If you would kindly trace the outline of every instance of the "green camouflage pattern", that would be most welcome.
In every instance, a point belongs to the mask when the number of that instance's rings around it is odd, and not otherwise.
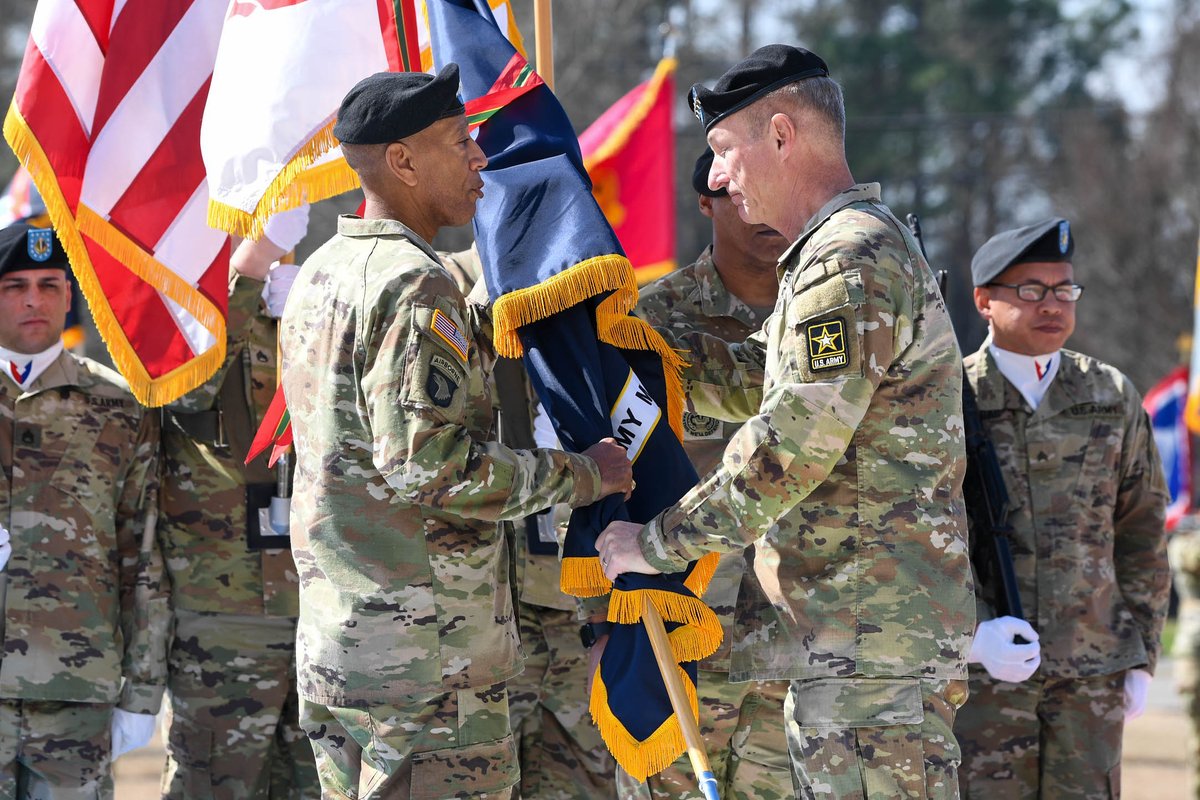
[[[854,186],[831,199],[782,257],[779,304],[761,332],[734,346],[704,334],[662,333],[692,351],[688,376],[691,411],[732,420],[748,418],[730,442],[719,468],[702,477],[697,487],[642,529],[642,551],[652,566],[674,572],[705,553],[739,550],[753,543],[735,614],[731,681],[904,675],[962,680],[975,620],[961,485],[965,468],[959,351],[936,282],[910,233],[879,200],[878,184]],[[755,377],[765,373],[760,406],[753,406]]]
[[[962,749],[961,786],[963,797],[985,799],[1000,797],[1103,798],[1120,797],[1120,768],[1124,713],[1124,671],[1102,676],[1061,678],[1039,675],[1019,684],[995,681],[981,667],[970,667],[970,701],[960,710],[954,728]]]
[[[784,707],[790,683],[783,681],[729,683],[725,672],[700,670],[698,674],[699,726],[720,797],[724,800],[783,800],[794,796],[784,722]],[[689,757],[685,754],[659,773],[640,783],[618,767],[617,774],[618,797],[622,800],[703,800]]]
[[[961,755],[951,729],[956,713],[968,696],[965,681],[910,678],[882,678],[820,679],[792,682],[785,708],[788,743],[794,774],[795,797],[846,800],[875,800],[879,798],[919,798],[923,800],[952,800],[959,797],[959,766]]]
[[[508,682],[510,717],[521,765],[521,779],[517,795],[525,800],[589,800],[600,797],[612,797],[615,763],[591,720],[586,689],[588,674],[588,652],[581,644],[579,634],[580,623],[574,611],[556,610],[520,603],[520,636],[525,655],[525,671]]]
[[[760,329],[769,314],[752,308],[727,290],[713,262],[711,246],[704,250],[693,264],[668,274],[643,289],[635,314],[656,327],[670,329],[675,336],[683,336],[697,330],[730,342],[740,342]],[[700,669],[729,671],[733,634],[734,610],[746,561],[741,550],[723,554],[703,598],[721,621],[723,632],[722,643],[717,651],[699,663]],[[739,428],[739,424],[685,411],[682,425],[684,433],[683,447],[699,475],[706,475],[720,464],[727,444]]]
[[[147,521],[156,504],[159,433],[158,414],[140,407],[116,372],[65,351],[22,393],[7,376],[0,380],[0,460],[6,485],[0,493],[0,522],[9,530],[13,550],[4,574],[3,613],[4,656],[0,664],[0,698],[107,704],[138,713],[157,712],[166,680],[166,656],[171,614],[161,555]]]
[[[0,700],[0,796],[6,800],[107,800],[113,797],[114,787],[111,769],[111,725],[113,710],[112,704]]]
[[[1042,657],[1039,676],[1065,677],[1103,676],[1136,667],[1154,671],[1167,604],[1170,576],[1166,557],[1165,510],[1168,499],[1162,467],[1140,396],[1129,380],[1110,365],[1078,353],[1063,349],[1059,370],[1035,413],[1031,411],[1017,389],[1003,377],[986,345],[966,359],[967,375],[976,391],[981,418],[995,448],[1009,495],[1013,561],[1025,617],[1039,633]]]
[[[167,761],[163,776],[163,797],[189,800],[193,798],[285,800],[320,796],[313,751],[299,723],[295,675],[295,620],[254,615],[199,613],[181,609],[176,611],[175,637],[170,651],[166,741]]]
[[[299,581],[290,552],[286,548],[254,551],[247,549],[247,483],[275,483],[275,471],[266,467],[266,454],[246,466],[243,462],[253,437],[274,395],[277,383],[277,321],[267,316],[261,296],[264,283],[235,274],[230,286],[226,360],[207,382],[170,405],[163,426],[163,470],[159,532],[168,571],[173,583],[172,598],[176,608],[198,612],[296,617],[299,612]],[[203,438],[182,427],[199,416],[219,417],[219,440]]]
[[[1175,634],[1171,653],[1174,657],[1173,674],[1175,685],[1181,697],[1189,724],[1187,750],[1189,757],[1189,795],[1200,800],[1200,694],[1198,690],[1200,674],[1200,517],[1189,515],[1180,520],[1169,540],[1168,553],[1175,590],[1179,598]]]
[[[363,800],[478,798],[505,800],[512,797],[519,776],[514,741],[510,733],[507,692],[502,683],[480,689],[456,691],[426,699],[409,698],[399,705],[381,705],[352,709],[327,707],[301,699],[301,720],[317,755],[317,767],[326,797],[343,797]]]
[[[464,298],[429,246],[398,221],[340,218],[338,233],[306,262],[297,278],[282,322],[283,382],[294,425],[297,460],[292,519],[293,550],[301,582],[298,663],[299,692],[304,700],[344,709],[494,684],[512,677],[520,668],[510,577],[509,547],[496,522],[524,517],[564,500],[575,507],[595,501],[601,488],[598,468],[589,457],[550,450],[513,450],[490,440],[494,413],[485,368],[492,356],[485,340],[474,338]]]

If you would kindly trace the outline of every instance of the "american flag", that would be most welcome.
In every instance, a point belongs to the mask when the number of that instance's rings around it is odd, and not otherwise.
[[[37,7],[14,99],[4,123],[4,135],[35,180],[113,359],[140,401],[153,405],[168,402],[205,380],[223,360],[229,247],[227,235],[206,225],[208,195],[198,136],[227,5],[211,0],[41,0]]]

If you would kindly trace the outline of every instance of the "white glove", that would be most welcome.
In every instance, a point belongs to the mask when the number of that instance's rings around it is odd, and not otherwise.
[[[12,551],[9,532],[4,526],[0,525],[0,571],[3,571],[8,561]]]
[[[278,213],[270,217],[264,225],[264,235],[273,243],[286,252],[293,250],[306,234],[309,218],[309,207],[307,203],[296,208]]]
[[[1009,616],[982,622],[978,625],[968,659],[969,663],[981,663],[991,677],[1002,682],[1018,683],[1027,680],[1040,666],[1040,647],[1038,634],[1026,621]],[[1028,644],[1015,644],[1013,640],[1017,636],[1024,638]]]
[[[287,298],[299,269],[298,265],[277,263],[269,270],[264,291],[268,315],[277,319],[282,317]]]
[[[1135,719],[1145,713],[1147,702],[1148,692],[1153,676],[1147,671],[1140,669],[1131,669],[1126,672],[1124,687],[1124,710],[1126,722]]]
[[[112,760],[116,760],[120,756],[127,752],[148,745],[153,737],[156,719],[155,715],[130,712],[115,707],[111,724],[112,752]]]

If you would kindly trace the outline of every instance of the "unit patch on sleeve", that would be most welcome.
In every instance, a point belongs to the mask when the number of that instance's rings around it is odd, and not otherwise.
[[[848,363],[848,354],[844,318],[836,317],[806,323],[806,336],[809,348],[808,354],[810,370],[815,373],[845,367]]]
[[[684,410],[682,420],[686,440],[709,439],[721,439],[720,423],[717,419]]]
[[[430,331],[444,341],[460,356],[464,363],[468,360],[468,347],[466,339],[455,321],[439,310],[435,309],[431,320]]]
[[[448,359],[435,353],[431,355],[425,385],[425,391],[431,403],[441,408],[448,408],[452,401],[461,381],[461,370]]]

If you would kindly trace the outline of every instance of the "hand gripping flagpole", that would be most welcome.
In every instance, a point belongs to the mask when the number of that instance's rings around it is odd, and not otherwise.
[[[718,786],[708,760],[696,717],[692,714],[692,709],[679,674],[679,669],[670,645],[662,618],[652,602],[647,598],[644,605],[642,616],[658,666],[664,681],[672,707],[677,718],[687,747],[687,751],[701,792],[706,800],[719,800]]]

